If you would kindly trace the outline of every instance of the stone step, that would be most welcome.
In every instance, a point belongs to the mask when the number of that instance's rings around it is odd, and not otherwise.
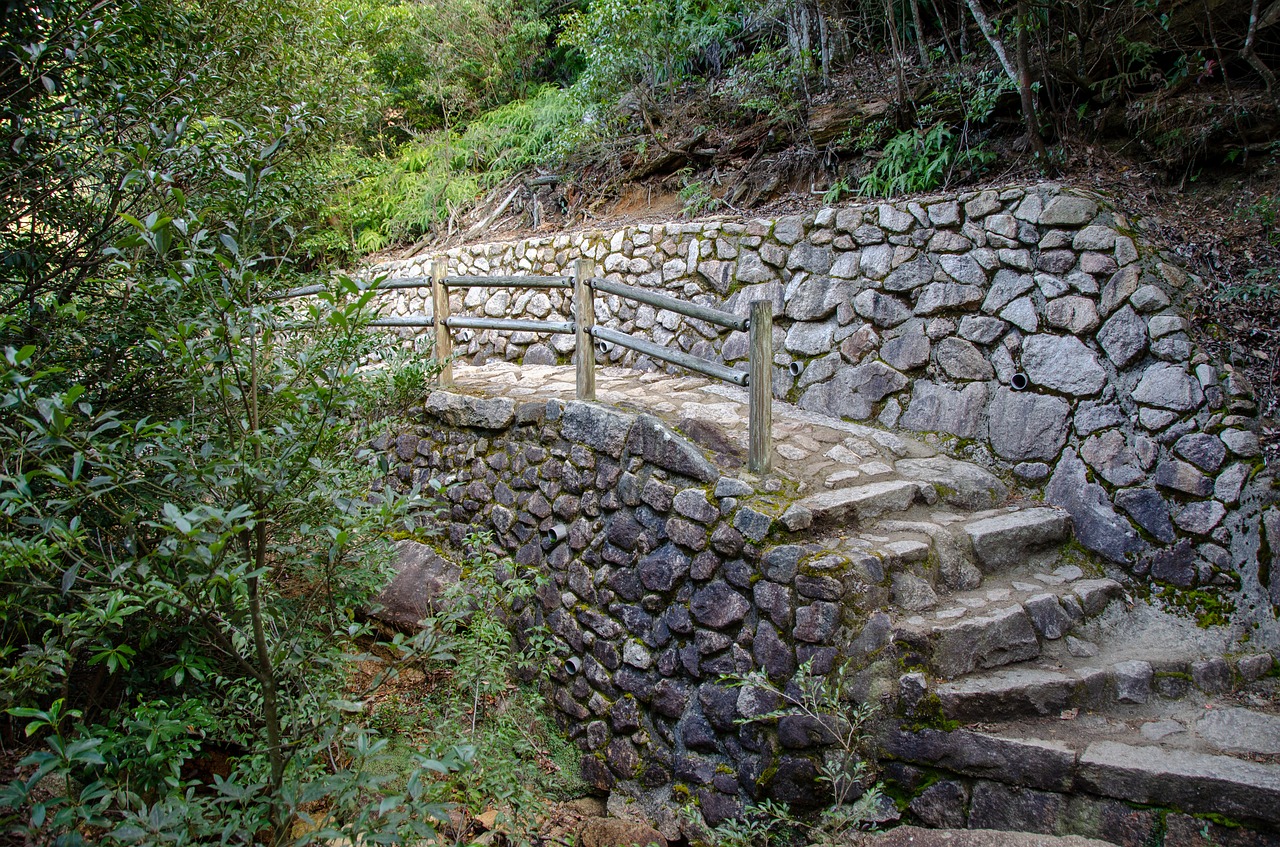
[[[1070,517],[1064,510],[1047,507],[1021,509],[966,522],[964,527],[972,545],[975,561],[984,573],[998,572],[1024,565],[1030,556],[1059,546],[1070,538]]]
[[[990,472],[974,464],[939,455],[926,458],[913,458],[901,459],[894,463],[894,470],[902,477],[933,486],[943,502],[956,508],[971,512],[993,508],[1004,502],[1009,494],[1007,486]]]
[[[890,534],[899,533],[927,541],[930,547],[929,554],[937,560],[937,570],[927,575],[932,578],[931,585],[937,591],[957,591],[976,588],[982,583],[982,573],[973,562],[971,546],[963,530],[960,516],[931,509],[925,519],[915,520],[888,518],[876,521],[870,530]]]
[[[1219,814],[1234,818],[1280,825],[1280,765],[1259,763],[1235,757],[1164,749],[1154,745],[1140,746],[1108,741],[1098,741],[1089,745],[1080,755],[1077,776],[1078,786],[1087,791],[1133,803],[1163,805],[1200,813]]]
[[[1138,732],[1118,733],[1106,738],[1086,729],[1072,733],[1065,739],[1036,737],[1024,727],[994,727],[982,731],[925,729],[890,731],[882,739],[882,754],[892,759],[1033,790],[1024,800],[1056,804],[1055,794],[1084,792],[1129,803],[1171,807],[1198,814],[1215,814],[1267,828],[1280,824],[1280,764],[1261,763],[1229,754],[1174,748],[1146,740]]]
[[[1003,576],[1012,570],[1022,570],[1050,586],[1084,576],[1079,568],[1074,568],[1075,576],[1058,578],[1061,544],[1070,538],[1069,516],[1060,510],[1040,507],[988,510],[967,516],[917,504],[910,514],[896,513],[880,517],[864,529],[863,536],[908,534],[930,544],[929,555],[935,557],[937,568],[924,574],[937,593],[969,591],[989,585],[984,576]],[[893,569],[892,557],[885,556],[886,567]],[[1007,580],[995,587],[1009,588]]]
[[[1125,598],[1124,586],[1114,580],[1086,578],[1080,567],[1066,564],[1048,572],[1026,572],[985,579],[977,588],[953,593],[942,598],[937,606],[926,610],[925,623],[948,625],[962,618],[981,616],[985,611],[1016,603],[1023,606],[1033,617],[1033,623],[1041,637],[1051,640],[1062,638],[1075,622],[1099,614],[1110,602]]]
[[[1230,692],[1256,678],[1262,663],[1243,660],[1233,665],[1227,658],[1180,659],[1154,654],[1148,658],[1067,657],[1057,660],[1045,656],[1041,662],[969,674],[958,679],[930,684],[919,674],[910,674],[899,683],[910,699],[926,691],[947,719],[971,722],[1060,715],[1073,709],[1098,710],[1144,706],[1158,708],[1160,703],[1189,697]]]
[[[922,495],[922,487],[917,482],[901,479],[888,479],[832,490],[823,491],[808,495],[796,503],[811,512],[815,523],[830,525],[834,524],[851,525],[856,528],[864,527],[869,521],[886,514],[906,512]]]
[[[979,670],[989,669],[1040,657],[1043,644],[1061,639],[1080,623],[1103,612],[1112,601],[1124,598],[1123,586],[1111,579],[1082,579],[1080,569],[1068,565],[1055,574],[1040,574],[1037,581],[1012,580],[1007,586],[975,590],[953,595],[945,607],[896,621],[893,633],[904,661],[948,680]]]

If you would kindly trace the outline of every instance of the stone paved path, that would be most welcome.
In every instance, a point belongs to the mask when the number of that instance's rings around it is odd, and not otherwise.
[[[896,463],[902,459],[923,459],[938,455],[926,444],[885,431],[809,412],[776,400],[773,413],[774,473],[796,481],[798,494],[846,487],[874,480],[898,478]],[[597,370],[597,402],[632,411],[654,414],[709,449],[740,460],[744,476],[748,431],[747,390],[695,376],[674,376],[660,372],[644,372],[608,366]],[[575,398],[574,368],[563,366],[534,366],[500,362],[477,367],[454,364],[455,382],[458,390],[523,399],[537,396],[567,401]]]

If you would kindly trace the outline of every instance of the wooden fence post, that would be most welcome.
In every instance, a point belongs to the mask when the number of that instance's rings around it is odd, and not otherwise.
[[[581,258],[575,261],[574,272],[575,339],[576,395],[578,400],[594,401],[596,397],[595,364],[595,348],[591,330],[595,323],[594,302],[594,293],[590,285],[590,280],[594,273],[594,264],[592,260]]]
[[[770,473],[772,448],[772,338],[773,320],[771,300],[758,300],[751,303],[749,326],[749,444],[748,467],[751,472],[762,475]]]
[[[450,387],[453,383],[452,358],[452,343],[447,323],[449,316],[449,298],[448,291],[443,283],[447,272],[447,261],[443,258],[436,258],[431,264],[431,280],[436,360],[442,363],[438,382],[441,387]]]

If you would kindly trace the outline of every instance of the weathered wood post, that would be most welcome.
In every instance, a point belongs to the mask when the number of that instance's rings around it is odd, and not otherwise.
[[[574,272],[575,341],[576,387],[576,396],[578,400],[594,401],[596,397],[595,364],[595,348],[591,330],[595,323],[594,296],[590,281],[594,273],[594,263],[591,259],[580,258],[575,261]]]
[[[749,323],[749,444],[748,467],[751,472],[762,475],[771,472],[772,438],[772,338],[773,320],[771,300],[758,300],[751,303]]]
[[[431,284],[435,345],[435,356],[442,365],[438,380],[440,387],[447,387],[453,385],[453,374],[451,361],[452,353],[451,337],[447,323],[449,316],[449,297],[444,282],[447,271],[447,261],[443,258],[433,259],[431,267]]]

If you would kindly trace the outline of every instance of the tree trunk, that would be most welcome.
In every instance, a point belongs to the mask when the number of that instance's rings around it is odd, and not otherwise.
[[[988,43],[996,55],[1002,67],[1011,81],[1016,85],[1020,85],[1020,77],[1009,60],[1003,43],[997,34],[982,8],[980,0],[966,0],[969,9]]]
[[[915,28],[916,43],[922,68],[927,68],[929,65],[929,59],[927,49],[924,40],[923,20],[920,10],[919,0],[910,0],[910,7],[913,19],[913,24]]]
[[[1030,26],[1028,0],[1018,0],[1016,26],[1018,83],[1022,108],[1030,146],[1041,168],[1047,171],[1050,166],[1047,151],[1040,133],[1030,75],[1028,32]]]
[[[884,0],[884,8],[890,35],[890,41],[893,53],[893,61],[897,91],[897,99],[899,103],[906,103],[908,96],[904,64],[904,52],[899,30],[897,24],[892,0]]]
[[[1280,101],[1277,97],[1275,75],[1262,59],[1256,52],[1256,39],[1260,22],[1264,17],[1260,12],[1260,0],[1252,0],[1249,25],[1244,45],[1240,52],[1240,56],[1250,64],[1263,80],[1267,91],[1280,106]],[[1267,9],[1265,18],[1272,22],[1280,15],[1280,0]]]

